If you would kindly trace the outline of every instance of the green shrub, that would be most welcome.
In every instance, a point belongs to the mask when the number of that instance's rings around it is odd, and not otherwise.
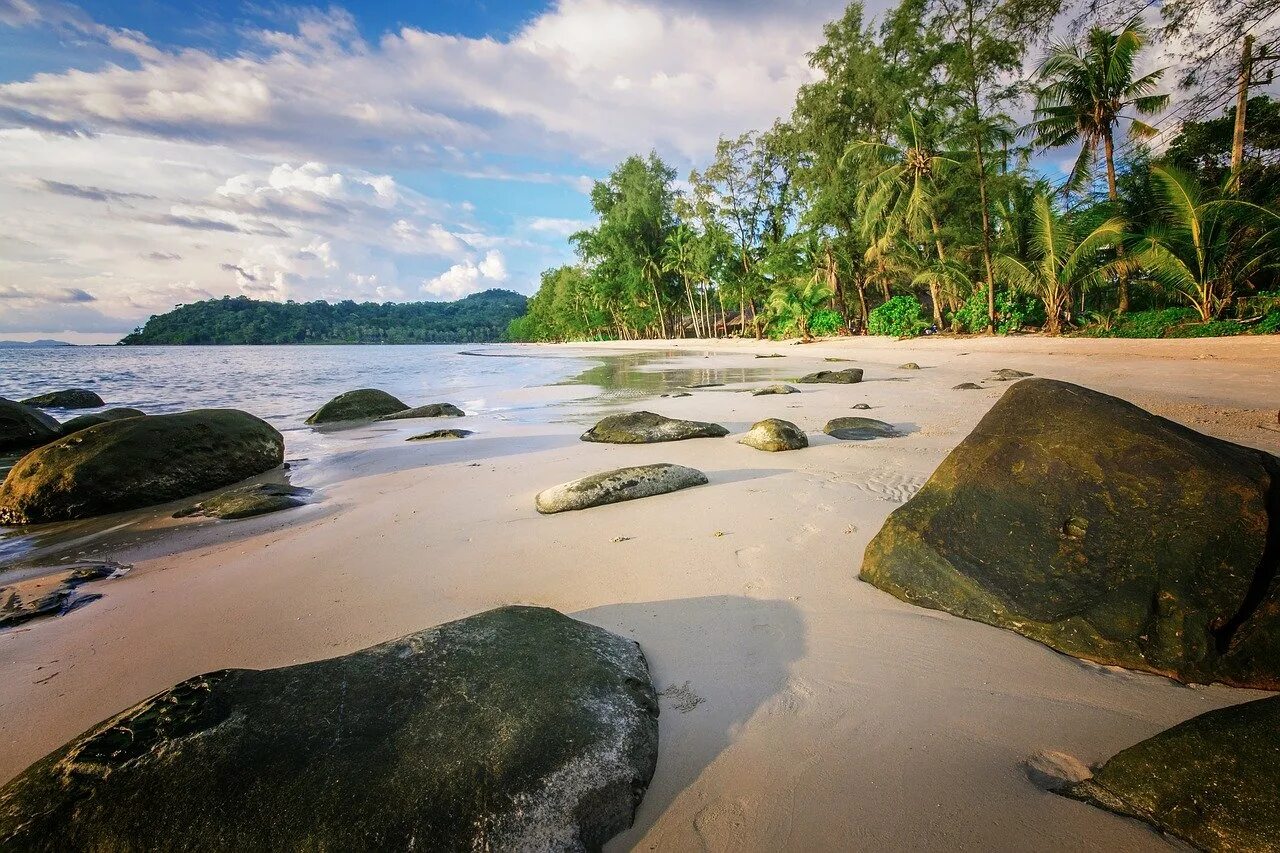
[[[810,319],[809,324],[811,334],[817,336],[825,336],[838,334],[844,326],[844,318],[838,311],[831,309],[821,309],[814,312]]]
[[[909,295],[897,295],[870,312],[868,319],[868,330],[870,334],[894,336],[914,335],[928,327],[928,323],[924,319],[923,306],[916,297]]]
[[[1266,314],[1260,322],[1255,326],[1253,332],[1261,334],[1267,334],[1280,333],[1280,308]]]

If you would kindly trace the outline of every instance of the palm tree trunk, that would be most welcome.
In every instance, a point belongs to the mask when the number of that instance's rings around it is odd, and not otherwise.
[[[1109,127],[1104,135],[1104,146],[1108,183],[1109,198],[1113,206],[1119,201],[1116,175],[1114,163],[1114,146],[1112,134]],[[1129,311],[1129,297],[1126,272],[1121,271],[1118,277],[1118,310],[1122,313]],[[1123,248],[1122,244],[1117,244],[1117,256],[1123,257]],[[1112,215],[1117,211],[1113,210]]]
[[[931,280],[929,285],[934,325],[940,330],[942,327],[942,317],[939,302],[939,292],[936,280]],[[940,263],[945,263],[945,256],[943,244],[940,237],[940,227],[935,215],[930,214],[931,228],[934,239],[937,256]]]

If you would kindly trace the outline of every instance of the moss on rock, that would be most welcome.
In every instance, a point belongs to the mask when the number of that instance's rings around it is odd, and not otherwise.
[[[721,425],[704,422],[673,419],[645,411],[608,416],[580,436],[582,441],[626,444],[666,442],[696,438],[716,438],[728,435],[728,430]]]
[[[865,372],[860,368],[850,368],[836,371],[825,370],[809,374],[796,381],[802,384],[854,384],[862,381]]]
[[[777,452],[801,449],[810,446],[806,434],[794,423],[782,419],[770,418],[755,423],[744,437],[740,439],[739,443],[767,452]]]
[[[274,483],[258,483],[230,490],[206,499],[192,506],[174,513],[173,517],[203,516],[227,520],[235,520],[263,515],[305,505],[303,497],[310,494],[311,490],[286,484]]]
[[[588,508],[668,493],[710,482],[701,471],[665,462],[617,469],[593,475],[549,488],[539,493],[535,499],[535,506],[540,513],[547,514]]]
[[[390,393],[376,389],[358,389],[341,394],[331,400],[305,420],[305,424],[314,425],[338,422],[376,419],[386,415],[405,411],[409,407]]]
[[[22,401],[26,405],[43,408],[77,409],[86,408],[97,408],[106,404],[97,393],[88,389],[74,388],[51,392],[31,397]]]
[[[81,415],[70,419],[62,423],[60,428],[62,435],[68,435],[101,423],[128,418],[145,416],[145,413],[137,409],[125,407],[104,410],[100,412]]]
[[[433,403],[422,406],[407,409],[378,417],[382,421],[444,417],[465,417],[465,412],[451,403]]]
[[[900,437],[901,433],[891,424],[876,419],[861,417],[839,417],[829,421],[824,428],[825,433],[840,440],[856,440],[861,441],[882,438]]]

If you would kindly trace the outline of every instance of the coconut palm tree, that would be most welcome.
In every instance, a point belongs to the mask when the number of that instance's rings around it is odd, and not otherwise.
[[[1043,302],[1046,316],[1045,331],[1051,334],[1060,334],[1064,310],[1070,306],[1073,293],[1102,282],[1114,265],[1101,262],[1099,251],[1107,247],[1119,245],[1125,234],[1124,222],[1118,218],[1110,219],[1078,240],[1073,234],[1069,220],[1055,210],[1046,194],[1040,194],[1033,200],[1033,214],[1030,226],[1031,251],[1026,263],[1013,255],[1003,254],[996,259],[997,270],[1016,288],[1033,294]]]
[[[771,285],[765,307],[771,324],[778,328],[795,327],[804,342],[813,340],[809,324],[814,313],[828,304],[836,292],[831,283],[835,272],[828,268],[829,254],[816,234],[795,236],[774,247],[762,264]]]
[[[1154,281],[1180,294],[1197,310],[1203,322],[1216,318],[1238,287],[1260,272],[1280,267],[1280,213],[1232,197],[1228,188],[1232,175],[1214,197],[1208,199],[1194,178],[1171,167],[1152,167],[1152,178],[1163,203],[1162,222],[1152,227],[1133,247],[1132,264],[1141,266]]]

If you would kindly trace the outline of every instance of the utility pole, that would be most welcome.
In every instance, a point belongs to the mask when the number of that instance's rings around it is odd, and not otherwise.
[[[1245,35],[1243,42],[1243,48],[1239,78],[1233,139],[1231,164],[1233,174],[1232,183],[1236,192],[1240,191],[1242,182],[1240,170],[1243,162],[1243,158],[1247,103],[1251,79],[1252,61],[1252,50],[1255,38],[1251,35]]]

